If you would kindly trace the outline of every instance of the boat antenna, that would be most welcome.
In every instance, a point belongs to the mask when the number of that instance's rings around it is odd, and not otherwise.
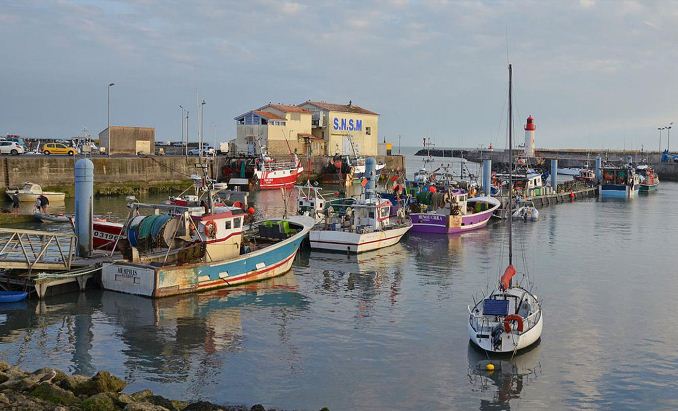
[[[509,115],[508,120],[508,133],[509,167],[509,191],[508,216],[509,238],[509,265],[512,265],[513,250],[512,249],[512,210],[513,196],[512,189],[513,191],[512,172],[513,161],[512,138],[512,129],[513,125],[512,116],[512,65],[508,64],[509,74],[509,94],[508,111]]]

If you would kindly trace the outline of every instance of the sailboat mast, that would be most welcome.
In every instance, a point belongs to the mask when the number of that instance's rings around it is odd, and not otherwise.
[[[512,247],[512,214],[513,192],[512,172],[513,160],[512,137],[512,129],[513,125],[512,114],[512,65],[509,63],[509,101],[508,105],[509,109],[508,128],[509,171],[509,202],[508,215],[509,237],[509,265],[513,264],[512,263],[513,252]]]

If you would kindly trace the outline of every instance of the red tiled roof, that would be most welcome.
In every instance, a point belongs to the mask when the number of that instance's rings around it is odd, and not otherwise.
[[[261,117],[274,120],[285,120],[285,118],[277,115],[277,114],[266,111],[260,110],[254,110],[253,112]]]
[[[364,114],[375,115],[379,114],[353,104],[349,104],[345,105],[323,102],[313,101],[309,101],[299,104],[299,106],[303,106],[305,104],[309,104],[317,107],[324,110],[333,111]]]
[[[310,111],[298,106],[293,105],[289,105],[277,103],[270,103],[258,109],[259,110],[263,110],[266,108],[270,107],[285,113],[303,113],[310,114]]]

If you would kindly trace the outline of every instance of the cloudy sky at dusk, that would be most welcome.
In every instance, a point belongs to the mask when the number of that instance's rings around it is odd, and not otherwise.
[[[309,99],[356,104],[380,113],[380,136],[395,142],[400,134],[404,145],[418,145],[422,136],[430,136],[438,146],[504,145],[507,83],[507,57],[514,65],[516,105],[515,118],[519,126],[530,113],[537,119],[537,147],[658,147],[658,127],[678,118],[678,1],[501,1],[483,2],[382,0],[353,2],[287,1],[88,1],[4,1],[0,10],[1,56],[0,134],[13,133],[29,136],[69,137],[79,134],[85,126],[93,135],[106,127],[106,85],[112,81],[112,124],[156,126],[158,140],[173,140],[180,136],[180,103],[189,108],[192,132],[195,136],[196,90],[206,101],[204,128],[210,141],[231,139],[235,134],[234,117],[268,102],[299,103]]]

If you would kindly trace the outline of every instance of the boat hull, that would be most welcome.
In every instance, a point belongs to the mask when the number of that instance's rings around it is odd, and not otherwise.
[[[99,250],[111,250],[113,247],[117,239],[121,234],[123,228],[122,224],[105,221],[95,221],[93,223],[93,248]]]
[[[102,283],[105,289],[155,298],[202,291],[210,289],[234,286],[275,277],[283,274],[290,270],[294,259],[303,240],[312,226],[306,226],[303,230],[291,237],[271,246],[225,261],[206,263],[204,262],[179,266],[155,267],[149,265],[128,263],[105,264],[102,269]]]
[[[402,237],[412,228],[412,225],[382,231],[378,231],[360,234],[353,232],[336,231],[328,230],[312,230],[309,234],[310,243],[312,249],[326,250],[340,252],[347,252],[356,254],[391,246],[399,242]]]
[[[470,322],[466,324],[470,341],[479,348],[488,352],[500,354],[508,354],[528,348],[537,342],[541,336],[543,327],[543,316],[540,316],[539,320],[534,326],[523,334],[504,334],[503,337],[506,341],[502,345],[502,349],[496,350],[492,347],[491,338],[484,337],[473,329]],[[517,337],[517,344],[514,345],[514,342]]]
[[[657,190],[659,185],[658,183],[656,184],[641,184],[639,190],[640,193],[645,193],[652,192]]]
[[[42,194],[46,196],[50,203],[63,203],[65,200],[65,193],[49,192],[43,192]],[[19,191],[18,196],[20,202],[35,202],[40,195],[35,193],[30,193]],[[14,190],[6,190],[6,194],[11,200],[14,193]]]
[[[303,167],[300,166],[294,169],[287,169],[268,171],[262,171],[256,170],[255,174],[258,180],[258,185],[261,190],[285,188],[291,188],[296,184],[298,176],[303,172]]]
[[[600,186],[600,199],[630,199],[636,197],[640,189],[640,185],[636,185],[635,187],[623,184],[604,184]]]
[[[497,199],[490,199],[494,201],[487,201],[492,207],[482,212],[460,216],[450,216],[433,213],[411,213],[410,215],[413,225],[412,232],[423,233],[458,234],[478,229],[486,226],[493,214],[500,204]]]

